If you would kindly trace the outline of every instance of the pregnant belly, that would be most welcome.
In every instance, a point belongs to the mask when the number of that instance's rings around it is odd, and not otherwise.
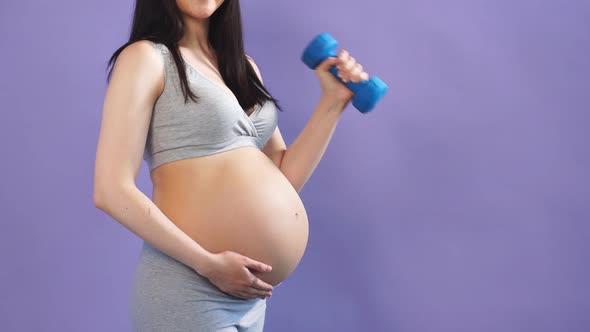
[[[276,165],[259,150],[253,147],[245,147],[207,156],[176,161],[157,168],[151,173],[154,186],[153,201],[171,221],[207,250],[213,253],[231,250],[272,266],[272,272],[260,272],[252,270],[255,275],[274,286],[286,279],[295,269],[303,256],[308,240],[308,221],[306,212],[299,195]]]

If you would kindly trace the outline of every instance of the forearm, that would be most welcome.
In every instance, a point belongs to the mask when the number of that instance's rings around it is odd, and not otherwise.
[[[150,198],[133,185],[102,191],[100,202],[95,205],[105,212],[133,233],[161,251],[192,268],[200,274],[204,274],[211,253],[206,250],[174,224],[153,202]]]
[[[298,193],[310,177],[317,166],[323,155],[331,138],[346,104],[335,102],[329,99],[322,97],[305,127],[284,153],[280,167],[281,171],[290,182]]]

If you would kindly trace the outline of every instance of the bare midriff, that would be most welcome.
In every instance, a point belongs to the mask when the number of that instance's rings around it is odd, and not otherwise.
[[[179,160],[162,165],[152,170],[151,177],[153,184],[153,201],[172,222],[209,252],[218,253],[227,250],[234,251],[272,266],[272,271],[266,272],[251,271],[261,279],[275,286],[288,277],[295,269],[303,256],[308,240],[308,221],[305,208],[297,192],[277,166],[261,151],[254,147],[241,147],[232,150],[205,156]]]

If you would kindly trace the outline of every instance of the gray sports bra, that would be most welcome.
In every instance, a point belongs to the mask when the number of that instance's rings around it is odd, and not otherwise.
[[[276,106],[272,101],[267,101],[261,106],[256,104],[250,116],[245,113],[235,96],[228,87],[223,87],[199,72],[185,61],[188,83],[200,98],[198,104],[190,99],[185,103],[174,61],[167,47],[160,43],[151,42],[153,46],[161,52],[164,63],[164,90],[154,104],[143,157],[151,170],[163,164],[182,159],[197,157],[218,153],[245,146],[250,146],[262,149],[274,131],[277,125],[278,113]]]

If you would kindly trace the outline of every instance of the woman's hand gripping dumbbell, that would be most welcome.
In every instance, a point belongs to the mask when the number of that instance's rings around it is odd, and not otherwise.
[[[337,101],[347,103],[351,98],[353,104],[361,113],[366,113],[372,110],[388,89],[387,85],[380,79],[374,76],[369,78],[369,75],[364,71],[362,66],[346,50],[342,50],[337,54],[334,52],[337,46],[337,41],[327,33],[322,33],[309,43],[301,57],[302,61],[309,67],[315,70],[321,83],[323,94]]]

